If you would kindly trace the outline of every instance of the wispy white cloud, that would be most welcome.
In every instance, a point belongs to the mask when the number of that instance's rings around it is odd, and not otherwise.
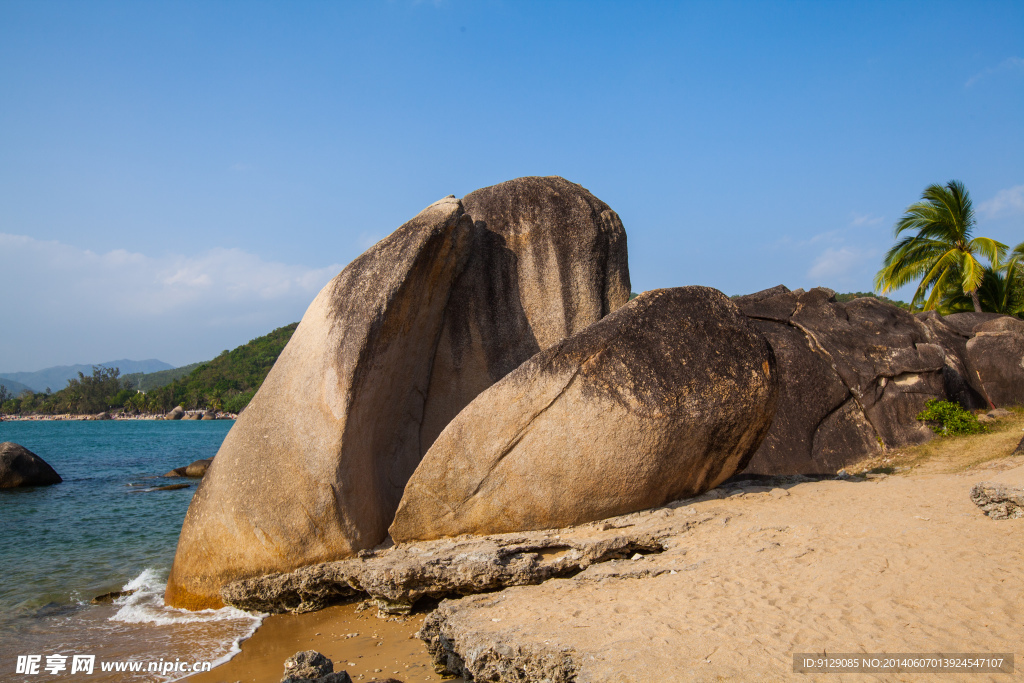
[[[875,216],[871,214],[863,214],[853,213],[849,225],[852,227],[864,227],[878,225],[882,223],[884,219],[879,216]]]
[[[1010,57],[997,65],[989,67],[974,75],[965,82],[965,87],[969,88],[975,85],[979,81],[991,76],[1002,73],[1024,73],[1024,59],[1017,57]]]
[[[316,267],[269,261],[241,249],[215,248],[192,254],[147,255],[120,249],[102,253],[59,242],[39,240],[27,236],[0,233],[0,271],[5,282],[18,282],[17,296],[4,299],[5,327],[19,330],[18,343],[0,344],[5,370],[70,362],[92,362],[111,353],[128,357],[160,357],[172,363],[200,360],[208,355],[207,345],[219,349],[243,342],[278,325],[298,320],[320,289],[342,269],[340,264]]]
[[[851,274],[862,266],[867,261],[875,255],[873,250],[859,248],[847,246],[843,246],[838,248],[828,247],[816,258],[812,266],[808,271],[807,276],[815,281],[834,281],[839,278],[843,278]]]
[[[105,302],[127,313],[153,315],[188,307],[195,302],[209,298],[232,303],[256,303],[292,298],[310,299],[342,268],[338,264],[317,268],[266,261],[254,254],[238,249],[215,248],[193,255],[172,254],[154,257],[119,249],[100,254],[56,241],[41,241],[25,236],[0,233],[0,261],[6,272],[32,269],[43,281],[57,283],[72,299],[84,292],[92,294],[102,292]]]
[[[992,198],[982,202],[978,205],[979,209],[985,216],[993,218],[1010,215],[1024,214],[1024,185],[1018,185],[1013,187],[1001,190]]]

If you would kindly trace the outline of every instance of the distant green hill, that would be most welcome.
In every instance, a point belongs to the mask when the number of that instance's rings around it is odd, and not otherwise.
[[[5,387],[7,396],[12,397],[17,396],[25,391],[31,391],[30,387],[22,383],[4,377],[0,377],[0,387]]]
[[[166,386],[174,380],[187,376],[203,363],[193,363],[181,367],[146,373],[140,372],[123,375],[121,377],[128,387],[146,392]]]
[[[238,412],[247,405],[260,386],[299,324],[293,323],[249,342],[230,351],[225,351],[213,360],[200,364],[186,376],[175,379],[166,386],[147,392],[147,405],[160,410],[169,410],[178,404],[188,409],[210,409]]]
[[[80,372],[86,375],[90,375],[94,367],[117,368],[123,373],[150,373],[170,369],[174,366],[156,359],[150,359],[139,361],[127,359],[122,359],[98,364],[82,364],[66,366],[56,366],[33,372],[0,372],[0,376],[6,379],[10,379],[25,385],[35,392],[43,392],[48,388],[54,392],[65,388],[70,380],[77,378]]]

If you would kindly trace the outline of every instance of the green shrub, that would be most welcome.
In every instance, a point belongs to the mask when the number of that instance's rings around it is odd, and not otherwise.
[[[978,433],[988,431],[984,425],[980,424],[975,416],[958,404],[953,402],[932,399],[926,402],[924,411],[917,415],[916,419],[928,422],[933,431],[942,435],[957,435]]]

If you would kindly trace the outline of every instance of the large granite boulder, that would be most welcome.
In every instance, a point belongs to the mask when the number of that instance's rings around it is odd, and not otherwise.
[[[655,506],[712,488],[742,468],[763,439],[774,412],[778,391],[774,356],[767,342],[723,294],[710,288],[689,287],[647,292],[581,332],[542,351],[477,397],[442,432],[410,479],[390,530],[394,541],[423,540],[463,534],[486,534],[569,526]]]
[[[992,406],[1024,405],[1024,321],[1008,316],[1001,316],[978,325],[974,329],[974,336],[966,343],[967,363],[971,374],[981,386],[981,392]]]
[[[181,420],[185,416],[185,412],[183,407],[179,405],[174,408],[165,415],[164,418],[166,420]]]
[[[756,474],[831,473],[880,449],[882,445],[897,446],[916,444],[932,438],[932,432],[915,418],[929,398],[946,398],[944,374],[947,354],[921,321],[903,310],[874,298],[863,298],[844,303],[836,302],[833,291],[818,287],[808,292],[777,289],[737,299],[737,304],[769,339],[779,359],[781,396],[771,430],[745,471]]]
[[[62,479],[56,471],[40,457],[17,443],[11,442],[2,442],[0,446],[0,489],[36,486],[45,486],[61,483]]]
[[[973,334],[975,316],[986,316],[985,321],[993,314],[982,314],[966,313],[943,316],[934,310],[916,314],[917,319],[924,325],[930,341],[940,346],[945,354],[945,364],[943,370],[943,382],[947,400],[954,401],[971,410],[990,407],[982,393],[983,389],[980,382],[967,368],[967,343]]]
[[[165,596],[168,605],[193,609],[221,606],[218,589],[227,581],[344,557],[382,541],[405,484],[421,458],[420,427],[437,336],[452,285],[466,259],[472,223],[459,201],[452,197],[434,203],[350,264],[319,293],[256,395],[230,431],[196,493],[185,518]]]
[[[525,177],[478,190],[463,198],[464,207],[474,220],[473,243],[468,263],[454,285],[437,346],[422,427],[421,446],[424,453],[448,423],[480,393],[541,350],[580,331],[626,303],[631,296],[625,232],[617,214],[587,190],[560,177]]]
[[[194,608],[219,606],[218,588],[228,581],[345,557],[383,542],[409,476],[446,423],[478,394],[537,351],[590,324],[627,301],[629,292],[624,232],[616,214],[584,189],[559,178],[525,178],[471,194],[464,204],[452,197],[434,204],[353,262],[319,294],[250,406],[238,418],[192,502],[184,524],[165,597],[170,605]]]

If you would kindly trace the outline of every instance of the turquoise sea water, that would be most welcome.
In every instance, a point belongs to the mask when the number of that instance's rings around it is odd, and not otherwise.
[[[63,483],[48,487],[0,490],[0,680],[173,680],[182,674],[106,673],[99,670],[104,662],[141,661],[144,669],[153,661],[215,661],[229,655],[258,625],[259,618],[230,609],[192,613],[162,607],[162,594],[184,516],[195,489],[194,480],[160,478],[167,471],[216,454],[233,421],[112,421],[94,422],[50,421],[46,422],[0,422],[0,441],[15,441],[41,456],[62,476]],[[96,655],[94,675],[69,674],[74,653]],[[129,586],[138,592],[111,605],[89,605],[92,597]],[[16,675],[18,655],[41,655],[40,675]],[[54,673],[43,671],[48,655],[67,655],[67,670]],[[188,481],[189,488],[170,491],[151,490],[155,486]]]

